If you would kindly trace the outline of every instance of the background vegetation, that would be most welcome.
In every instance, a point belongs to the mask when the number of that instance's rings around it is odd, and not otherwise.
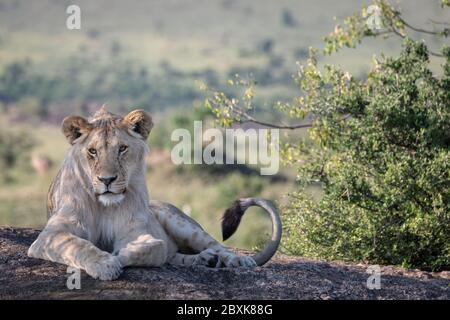
[[[302,94],[288,103],[279,103],[275,105],[292,119],[310,119],[310,124],[288,125],[262,121],[251,115],[254,85],[250,82],[238,81],[245,90],[240,100],[219,91],[211,91],[207,104],[222,125],[227,126],[237,123],[256,123],[283,129],[295,130],[310,126],[308,140],[287,142],[284,151],[284,159],[291,163],[301,162],[298,173],[299,191],[293,192],[283,211],[285,225],[284,249],[290,253],[321,258],[394,264],[431,270],[441,270],[450,268],[450,106],[450,46],[444,45],[440,51],[431,51],[423,41],[413,41],[414,33],[425,34],[444,39],[450,35],[448,24],[432,22],[433,29],[418,28],[407,22],[401,12],[384,0],[374,1],[380,12],[378,29],[368,27],[366,7],[344,20],[344,27],[338,26],[325,39],[324,54],[330,54],[344,47],[356,47],[364,38],[391,35],[404,39],[400,55],[394,58],[378,57],[367,76],[360,80],[341,68],[328,64],[319,67],[316,50],[311,50],[307,63],[300,65],[296,79]],[[429,56],[442,57],[442,68],[434,74],[429,68]],[[319,198],[308,194],[306,188],[317,183],[321,186],[322,193]],[[441,1],[443,11],[450,5],[447,1]]]
[[[0,224],[40,227],[45,223],[45,193],[68,147],[58,127],[62,119],[69,114],[88,115],[105,102],[114,111],[125,113],[136,106],[152,112],[156,125],[151,134],[148,183],[152,198],[173,202],[195,218],[219,239],[219,214],[238,196],[261,196],[275,200],[282,208],[286,231],[282,250],[288,253],[332,259],[363,260],[435,269],[448,268],[449,245],[448,186],[448,82],[441,45],[448,43],[449,10],[441,7],[445,1],[404,1],[392,8],[387,1],[375,1],[383,10],[385,28],[380,33],[367,29],[364,6],[373,2],[352,0],[332,1],[247,0],[77,1],[82,10],[82,30],[68,30],[65,25],[67,1],[42,0],[38,1],[2,0],[0,6]],[[192,128],[192,120],[201,119],[214,126],[213,115],[219,118],[219,125],[254,126],[273,124],[283,128],[283,169],[277,177],[264,178],[255,173],[257,168],[242,166],[173,166],[169,160],[171,130],[180,127]],[[267,220],[256,210],[244,219],[243,226],[228,244],[249,248],[259,244],[268,230]],[[242,93],[247,118],[223,116],[223,102]],[[402,38],[426,40],[427,48],[410,42],[401,54]],[[203,107],[204,95],[200,83],[207,84],[208,108]],[[309,47],[315,47],[326,54],[310,52]],[[296,73],[296,61],[305,66]],[[396,58],[384,59],[382,53]]]

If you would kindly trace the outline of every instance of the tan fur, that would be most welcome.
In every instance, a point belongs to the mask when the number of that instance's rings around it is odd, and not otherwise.
[[[198,223],[170,204],[149,200],[145,177],[145,157],[148,151],[146,140],[153,124],[150,116],[141,110],[133,111],[123,118],[110,113],[103,107],[89,120],[79,117],[69,117],[63,120],[62,130],[71,145],[66,155],[61,169],[50,187],[47,202],[49,219],[47,225],[29,249],[29,256],[57,262],[83,269],[94,278],[109,280],[117,278],[125,266],[160,266],[166,262],[185,265],[200,264],[214,266],[254,266],[255,262],[251,257],[238,256],[228,250],[205,232]],[[108,186],[103,182],[102,177],[116,177]]]

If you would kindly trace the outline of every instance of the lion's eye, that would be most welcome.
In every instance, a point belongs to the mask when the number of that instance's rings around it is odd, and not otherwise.
[[[89,149],[88,150],[89,154],[93,155],[93,156],[97,155],[97,153],[96,149],[92,148],[91,148]]]
[[[119,147],[119,153],[121,153],[121,154],[125,152],[128,148],[127,146],[123,145]]]

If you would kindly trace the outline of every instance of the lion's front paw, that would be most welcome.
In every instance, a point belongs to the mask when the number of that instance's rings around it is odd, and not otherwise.
[[[118,278],[122,272],[122,265],[117,256],[107,255],[109,256],[103,257],[97,261],[89,262],[85,267],[86,273],[96,279],[105,280],[114,280]]]
[[[257,265],[254,259],[248,256],[240,256],[233,254],[228,254],[224,255],[220,255],[220,262],[221,266],[228,267],[248,267],[246,268],[256,267]]]

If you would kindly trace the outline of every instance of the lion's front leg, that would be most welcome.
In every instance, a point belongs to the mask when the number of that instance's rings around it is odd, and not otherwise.
[[[37,239],[31,246],[28,251],[28,256],[53,261],[84,270],[91,276],[102,280],[112,280],[118,278],[122,271],[122,266],[118,258],[108,253],[97,248],[90,242],[78,237],[67,231],[48,231],[44,230]]]
[[[155,267],[163,265],[166,262],[168,254],[167,245],[165,241],[160,239],[155,239],[151,234],[140,234],[138,235],[131,235],[117,242],[114,251],[123,266],[150,266]]]

